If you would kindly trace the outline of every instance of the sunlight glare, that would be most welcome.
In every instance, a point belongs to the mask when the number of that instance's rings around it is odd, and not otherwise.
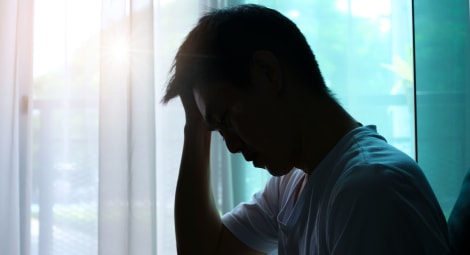
[[[101,5],[96,4],[95,0],[67,1],[58,0],[35,0],[34,16],[34,36],[33,77],[38,77],[62,69],[65,63],[65,60],[69,57],[91,37],[100,31],[100,23]],[[86,12],[87,18],[82,18]]]
[[[289,17],[294,19],[300,16],[300,12],[297,10],[292,10],[288,12],[288,15]]]
[[[118,63],[123,63],[127,60],[129,51],[128,48],[128,44],[124,37],[123,39],[122,37],[120,38],[116,38],[113,42],[110,48],[110,54],[113,61],[113,62]]]
[[[378,18],[384,16],[389,16],[391,12],[391,0],[338,0],[334,3],[337,9],[343,12],[347,12],[350,10],[352,15],[359,17],[368,18]]]

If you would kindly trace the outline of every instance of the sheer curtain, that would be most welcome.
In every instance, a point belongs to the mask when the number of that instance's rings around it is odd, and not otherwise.
[[[22,220],[29,217],[28,207],[30,198],[24,187],[28,186],[30,174],[29,153],[21,153],[22,149],[30,145],[28,140],[30,133],[28,128],[30,124],[27,114],[32,110],[29,98],[32,81],[31,69],[32,69],[31,55],[32,47],[31,41],[32,37],[32,16],[31,1],[25,1],[0,1],[0,8],[0,64],[0,245],[3,254],[28,254],[29,247],[22,244],[29,242],[29,222]]]
[[[160,102],[164,92],[169,70],[177,49],[186,35],[196,23],[201,12],[207,6],[205,1],[183,0],[173,0],[163,1],[157,1],[154,7],[154,35],[155,55],[156,117],[156,191],[156,205],[158,209],[156,213],[157,225],[157,254],[176,254],[176,247],[173,216],[174,201],[174,197],[183,142],[184,112],[179,99],[175,99],[167,105],[162,105]]]
[[[153,42],[153,12],[152,1],[145,0],[119,1],[103,0],[102,5],[101,52],[99,104],[99,163],[98,248],[98,254],[155,254],[155,215],[155,110]]]
[[[161,133],[162,127],[156,129],[156,111],[163,111],[159,101],[174,52],[182,39],[199,15],[199,5],[193,2],[130,0],[109,1],[79,0],[37,0],[33,1],[1,1],[0,6],[0,123],[0,252],[7,255],[94,254],[175,254],[172,220],[172,183],[178,171],[169,163],[160,163],[157,178],[156,159],[169,154],[157,153],[157,140],[166,140],[162,136],[157,139],[156,132]],[[165,143],[159,142],[159,151],[175,153],[180,150],[169,150]],[[172,124],[159,117],[159,126],[168,126]],[[167,142],[177,146],[182,136]],[[175,114],[169,114],[167,120],[175,120]],[[178,114],[182,116],[181,107],[176,107]],[[175,164],[179,157],[171,154]]]

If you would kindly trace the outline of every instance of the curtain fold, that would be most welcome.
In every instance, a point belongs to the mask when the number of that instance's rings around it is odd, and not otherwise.
[[[18,133],[19,91],[16,76],[16,69],[17,13],[18,7],[16,2],[6,1],[0,2],[0,31],[1,35],[0,54],[0,94],[2,97],[0,101],[0,191],[0,247],[8,254],[15,255],[20,253],[20,220],[19,215],[20,211],[19,190],[19,160]]]
[[[99,254],[123,254],[134,255],[155,254],[156,245],[155,216],[155,116],[153,62],[153,14],[152,1],[144,0],[140,1],[102,1],[102,12],[100,88],[99,147],[99,249]]]
[[[29,230],[30,226],[29,215],[30,195],[29,195],[31,155],[27,149],[30,145],[30,123],[31,103],[30,99],[32,80],[32,14],[33,6],[31,0],[21,1],[0,1],[0,135],[0,245],[3,253],[10,255],[29,254]]]

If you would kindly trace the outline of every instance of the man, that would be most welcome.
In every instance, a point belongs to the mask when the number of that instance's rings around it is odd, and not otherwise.
[[[413,160],[389,145],[375,130],[374,126],[362,126],[338,104],[325,85],[314,56],[303,35],[291,21],[276,11],[256,5],[243,5],[237,7],[213,11],[201,18],[197,25],[189,34],[176,55],[171,79],[163,101],[167,102],[177,96],[181,97],[186,116],[185,136],[175,201],[175,221],[178,253],[183,254],[262,254],[278,249],[279,254],[448,254],[448,237],[445,219],[433,193],[421,170]],[[239,205],[220,219],[211,195],[209,167],[210,134],[212,130],[220,131],[231,153],[242,153],[246,160],[274,175],[263,190],[254,196],[251,202]]]

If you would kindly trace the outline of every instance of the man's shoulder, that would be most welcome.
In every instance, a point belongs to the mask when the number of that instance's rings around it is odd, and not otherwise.
[[[344,169],[348,169],[354,167],[363,167],[368,168],[373,164],[393,167],[402,165],[401,166],[405,168],[409,167],[414,168],[417,166],[415,161],[407,154],[388,143],[385,138],[376,132],[375,126],[363,126],[352,131],[342,138],[328,156],[326,161],[329,167],[338,167]]]
[[[390,144],[381,136],[372,131],[368,130],[365,135],[360,135],[354,138],[354,140],[345,152],[343,158],[347,162],[344,166],[343,172],[344,172],[343,176],[357,176],[361,177],[368,176],[373,179],[381,178],[390,179],[390,176],[396,176],[414,174],[422,172],[416,161],[409,155]]]
[[[410,176],[406,173],[410,170],[406,169],[403,169],[392,164],[370,163],[361,164],[355,165],[345,170],[339,177],[337,181],[335,186],[342,189],[355,189],[359,188],[363,189],[365,188],[370,189],[379,187],[384,188],[391,185],[395,185],[399,183],[412,181],[408,180]]]

